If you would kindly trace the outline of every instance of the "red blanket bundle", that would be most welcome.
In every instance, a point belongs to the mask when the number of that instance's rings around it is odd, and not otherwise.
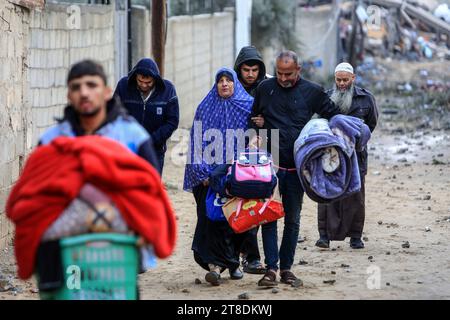
[[[77,195],[84,183],[91,183],[108,195],[115,203],[129,227],[142,236],[153,245],[157,256],[163,258],[169,256],[174,249],[176,237],[176,225],[175,216],[167,194],[162,185],[158,173],[148,162],[134,154],[116,141],[98,136],[87,136],[76,138],[59,137],[48,145],[38,147],[29,157],[22,174],[9,196],[6,207],[7,216],[12,220],[16,227],[15,234],[15,250],[17,261],[19,278],[28,279],[34,270],[36,252],[43,234]]]

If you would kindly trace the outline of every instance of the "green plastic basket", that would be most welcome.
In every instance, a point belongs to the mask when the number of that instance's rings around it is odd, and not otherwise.
[[[88,234],[61,239],[61,256],[65,280],[65,285],[60,289],[51,293],[41,292],[40,298],[46,300],[52,299],[61,300],[134,300],[138,299],[137,277],[139,265],[138,250],[136,246],[137,238],[134,236],[110,233],[99,233],[95,234]]]

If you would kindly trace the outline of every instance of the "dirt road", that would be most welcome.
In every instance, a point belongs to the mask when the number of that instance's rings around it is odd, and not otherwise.
[[[450,299],[450,131],[427,129],[406,131],[403,135],[397,133],[398,121],[383,115],[369,145],[369,172],[366,179],[366,218],[364,234],[366,249],[354,250],[349,247],[348,241],[332,242],[330,249],[318,249],[314,244],[318,236],[317,227],[316,204],[305,197],[301,218],[301,234],[306,237],[306,241],[298,244],[293,272],[303,280],[304,286],[297,289],[280,283],[277,290],[258,288],[257,282],[261,276],[246,274],[242,280],[229,280],[228,273],[224,274],[224,283],[219,287],[212,287],[204,281],[205,272],[195,263],[190,249],[196,221],[194,200],[192,194],[181,191],[184,167],[175,165],[166,159],[164,179],[178,217],[179,233],[175,252],[169,259],[159,261],[156,269],[149,271],[139,277],[142,299],[236,299],[241,293],[247,293],[251,299]],[[11,284],[16,287],[0,294],[0,299],[37,299],[39,295],[31,291],[35,285],[33,280],[26,282],[12,279]],[[0,274],[6,276],[14,274],[14,262],[11,249],[0,256]],[[281,235],[283,224],[281,220],[278,225]],[[196,278],[200,280],[200,284],[195,283]]]

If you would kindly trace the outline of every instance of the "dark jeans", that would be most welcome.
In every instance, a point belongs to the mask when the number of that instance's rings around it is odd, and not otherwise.
[[[278,250],[277,220],[262,226],[262,235],[266,266],[271,269],[278,270],[278,260],[280,260],[280,270],[290,270],[293,264],[300,226],[300,215],[303,197],[304,192],[301,185],[296,171],[279,170],[277,174],[280,193],[282,197],[282,201],[285,213],[283,235],[280,249]]]
[[[162,177],[163,172],[164,160],[165,156],[165,152],[156,152],[156,156],[159,162],[159,168],[157,168],[157,169],[161,176]]]

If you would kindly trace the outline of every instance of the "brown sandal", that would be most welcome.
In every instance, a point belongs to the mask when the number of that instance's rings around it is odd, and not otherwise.
[[[211,284],[211,285],[215,286],[219,286],[221,282],[221,279],[220,274],[215,271],[209,271],[205,276],[205,280]]]
[[[258,285],[259,286],[270,287],[277,286],[276,275],[276,273],[275,272],[271,270],[267,270],[262,279],[259,280]]]
[[[287,270],[280,273],[280,281],[285,284],[289,284],[295,287],[302,286],[303,284],[302,280],[301,280],[294,275],[290,270]]]

